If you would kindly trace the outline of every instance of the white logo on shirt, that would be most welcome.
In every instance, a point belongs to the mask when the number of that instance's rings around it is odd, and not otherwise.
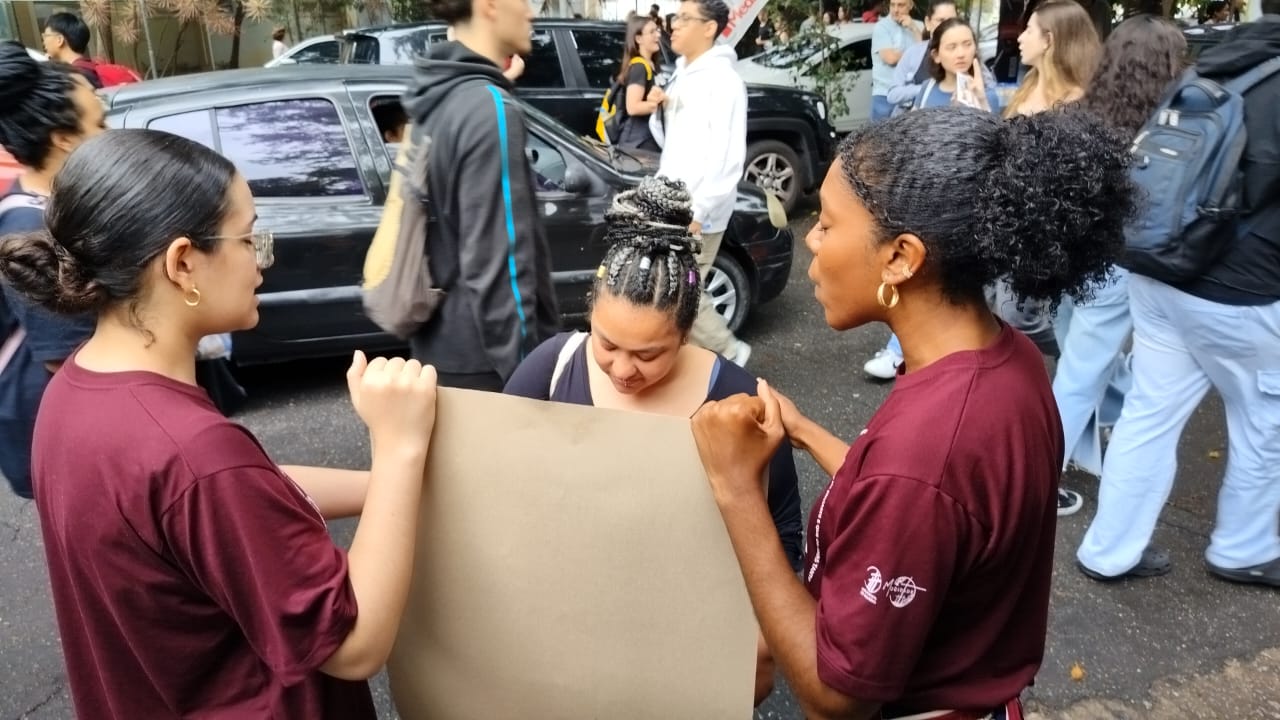
[[[871,604],[877,604],[879,592],[883,589],[885,596],[895,608],[904,608],[914,600],[918,592],[928,592],[925,588],[917,586],[912,576],[901,576],[885,582],[881,572],[876,566],[867,567],[868,576],[859,594]]]
[[[876,595],[883,585],[883,579],[880,570],[874,566],[868,566],[868,576],[860,593],[862,597],[873,605],[877,603],[877,599]]]

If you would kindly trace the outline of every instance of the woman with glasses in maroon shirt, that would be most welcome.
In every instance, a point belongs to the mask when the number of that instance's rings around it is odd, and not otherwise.
[[[273,259],[272,237],[258,230],[250,186],[229,161],[196,142],[152,130],[116,130],[88,139],[70,154],[53,183],[43,230],[0,239],[0,276],[28,299],[57,312],[89,313],[97,318],[93,335],[66,360],[44,393],[34,430],[32,477],[71,693],[79,719],[306,718],[374,719],[376,714],[366,681],[386,662],[407,598],[416,528],[418,507],[435,407],[435,371],[414,361],[354,358],[347,376],[353,406],[370,431],[373,461],[369,472],[276,465],[248,430],[225,419],[195,382],[196,344],[202,336],[251,329],[258,321],[257,289]],[[350,552],[333,545],[325,519],[361,515]]]

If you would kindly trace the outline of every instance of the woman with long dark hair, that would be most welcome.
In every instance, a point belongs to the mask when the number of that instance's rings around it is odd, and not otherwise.
[[[914,105],[915,108],[946,106],[954,103],[998,113],[1000,104],[993,87],[989,86],[984,79],[981,60],[978,56],[977,37],[969,23],[962,18],[953,18],[938,25],[929,40],[927,61],[930,79],[923,87]]]
[[[657,152],[661,150],[649,128],[649,118],[666,101],[663,89],[655,84],[655,61],[660,49],[660,31],[657,24],[646,15],[628,20],[622,64],[616,81],[623,88],[620,109],[625,115],[621,122],[621,132],[618,143],[622,148],[633,148]]]
[[[1060,352],[1052,386],[1062,419],[1066,444],[1064,467],[1071,464],[1097,477],[1102,473],[1101,428],[1115,424],[1129,379],[1123,348],[1132,331],[1128,291],[1128,271],[1115,265],[1109,280],[1096,286],[1090,300],[1080,303],[1065,297],[1053,324]],[[1151,116],[1170,85],[1185,69],[1186,43],[1184,35],[1170,20],[1143,14],[1124,21],[1108,36],[1099,65],[1080,104],[1127,139],[1133,139]],[[1149,558],[1152,570],[1168,566],[1158,558]]]
[[[227,420],[196,385],[196,344],[202,336],[251,329],[259,321],[256,290],[273,259],[273,237],[255,229],[256,209],[248,184],[229,161],[201,144],[154,130],[116,130],[87,140],[67,157],[53,183],[42,229],[0,239],[0,277],[31,302],[60,313],[87,313],[97,320],[92,336],[68,357],[45,390],[33,436],[32,476],[68,678],[77,715],[84,718],[287,717],[360,719],[377,717],[366,681],[385,664],[407,599],[423,474],[435,415],[435,371],[414,361],[354,358],[346,377],[354,408],[369,430],[373,460],[369,472],[276,465],[248,430]],[[333,545],[324,520],[359,514],[361,519],[349,552]]]

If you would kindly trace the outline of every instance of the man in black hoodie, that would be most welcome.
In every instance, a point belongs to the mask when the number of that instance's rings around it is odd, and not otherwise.
[[[1181,288],[1185,292],[1228,305],[1259,305],[1280,301],[1280,112],[1280,74],[1274,74],[1245,94],[1245,119],[1247,142],[1243,160],[1246,225],[1252,229],[1228,250],[1222,259],[1202,277]],[[1197,60],[1196,69],[1202,75],[1223,81],[1235,77],[1280,54],[1280,0],[1262,0],[1263,15],[1256,21],[1239,25],[1218,44],[1204,51]]]
[[[1276,530],[1280,508],[1280,312],[1280,112],[1280,74],[1273,74],[1244,94],[1247,138],[1241,167],[1244,174],[1243,231],[1199,278],[1175,287],[1135,273],[1130,277],[1129,294],[1134,327],[1132,362],[1133,383],[1105,455],[1097,513],[1076,555],[1082,572],[1098,580],[1162,574],[1170,569],[1167,553],[1148,546],[1157,520],[1174,482],[1178,441],[1185,424],[1211,386],[1217,390],[1227,410],[1228,460],[1219,496],[1216,523],[1205,554],[1208,572],[1234,582],[1280,587],[1280,535]],[[1226,81],[1280,55],[1280,0],[1262,0],[1262,19],[1242,25],[1198,58],[1196,70],[1205,76]]]
[[[507,57],[531,51],[532,13],[527,0],[437,0],[429,3],[432,14],[452,24],[455,40],[432,46],[425,59],[418,61],[414,87],[404,96],[403,105],[413,125],[432,139],[428,178],[432,222],[428,230],[428,252],[433,280],[447,292],[434,317],[410,340],[413,358],[436,366],[442,386],[499,391],[526,354],[557,331],[558,315],[551,278],[550,252],[540,225],[531,170],[525,152],[526,129],[522,109],[511,97],[512,86],[500,70]]]

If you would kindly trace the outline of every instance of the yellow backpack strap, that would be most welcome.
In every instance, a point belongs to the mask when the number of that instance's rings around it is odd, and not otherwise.
[[[653,80],[653,70],[652,66],[648,61],[641,57],[633,57],[630,62],[630,65],[640,64],[644,65],[646,73],[646,80]]]

